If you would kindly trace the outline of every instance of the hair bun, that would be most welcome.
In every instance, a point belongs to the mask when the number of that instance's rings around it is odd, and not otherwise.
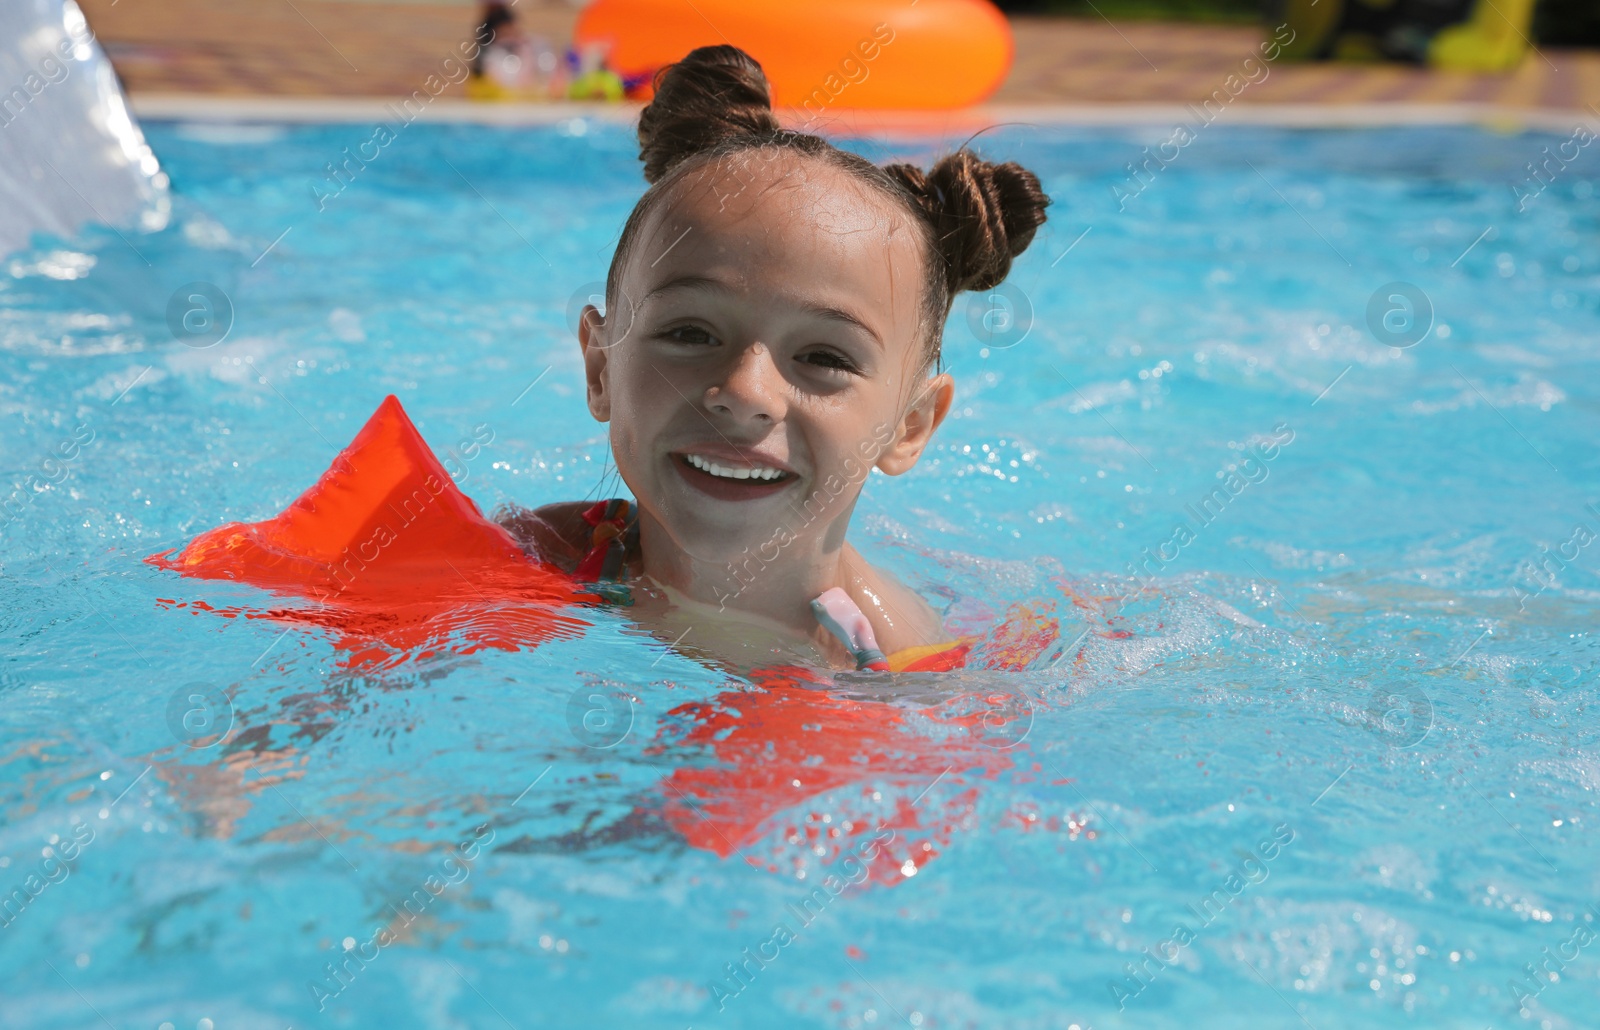
[[[933,227],[935,243],[948,266],[950,292],[991,289],[1005,279],[1014,258],[1025,250],[1046,218],[1045,209],[1050,203],[1035,174],[1015,163],[991,164],[964,149],[939,161],[928,173],[908,164],[889,165],[885,170],[907,187]]]
[[[722,45],[696,48],[682,60],[661,70],[655,78],[653,101],[641,112],[638,133],[645,177],[652,184],[686,158],[709,149],[732,137],[769,135],[780,128],[772,110],[769,84],[758,62],[734,46]]]

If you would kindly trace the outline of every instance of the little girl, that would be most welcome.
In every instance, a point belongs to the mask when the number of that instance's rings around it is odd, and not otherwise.
[[[953,379],[938,371],[942,329],[958,291],[995,287],[1043,223],[1048,202],[1035,175],[1013,163],[989,164],[963,149],[925,172],[906,163],[879,167],[815,136],[779,128],[761,66],[736,47],[699,48],[661,74],[638,128],[645,177],[651,184],[625,223],[608,275],[605,316],[589,305],[578,327],[591,414],[609,425],[614,463],[637,502],[560,503],[498,515],[527,548],[585,578],[625,581],[636,599],[694,633],[693,643],[721,652],[817,651],[834,667],[902,668],[948,644],[939,615],[917,594],[865,560],[845,539],[851,513],[871,469],[897,476],[914,467],[953,402]]]

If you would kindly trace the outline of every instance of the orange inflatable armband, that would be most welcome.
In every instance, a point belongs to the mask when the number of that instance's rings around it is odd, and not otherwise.
[[[316,624],[363,639],[361,658],[372,658],[372,643],[425,655],[443,647],[465,654],[485,645],[513,651],[555,636],[575,636],[586,624],[561,610],[590,599],[561,571],[528,558],[508,531],[485,518],[474,503],[460,491],[391,394],[317,482],[277,517],[254,523],[228,523],[200,535],[175,555],[168,550],[145,561],[188,577],[231,580],[319,602],[320,608],[270,610],[265,617]],[[464,638],[466,647],[446,643],[451,637]]]

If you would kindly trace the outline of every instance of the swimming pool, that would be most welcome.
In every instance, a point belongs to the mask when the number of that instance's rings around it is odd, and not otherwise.
[[[597,609],[584,633],[528,651],[357,660],[327,634],[262,616],[282,601],[243,586],[179,579],[140,562],[216,524],[274,515],[315,479],[390,391],[483,507],[601,493],[604,437],[584,412],[570,312],[592,290],[641,182],[626,129],[582,120],[537,130],[415,125],[378,148],[370,126],[147,124],[175,191],[170,228],[125,240],[105,229],[4,258],[0,297],[7,502],[0,599],[7,645],[0,730],[0,888],[13,902],[0,929],[0,1023],[38,1027],[798,1027],[1435,1026],[1582,1025],[1600,1005],[1596,681],[1600,274],[1593,157],[1581,156],[1529,199],[1524,167],[1566,136],[1436,128],[1305,131],[1212,127],[1168,162],[1130,172],[1170,131],[1016,127],[985,134],[984,150],[1036,167],[1058,205],[1005,293],[956,305],[945,348],[961,397],[928,460],[900,481],[874,476],[856,516],[859,545],[969,618],[1021,604],[1059,624],[1061,658],[1012,676],[970,673],[899,685],[843,676],[833,694],[759,693]],[[866,153],[926,158],[948,141],[910,137],[862,140]],[[974,718],[971,694],[998,699],[1004,719]],[[376,155],[332,179],[346,152]]]

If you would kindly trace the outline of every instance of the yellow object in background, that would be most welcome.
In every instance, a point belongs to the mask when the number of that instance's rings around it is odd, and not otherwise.
[[[624,98],[624,83],[617,74],[608,70],[599,69],[580,73],[574,78],[568,88],[568,98],[575,100],[594,100],[619,101]]]
[[[548,100],[549,97],[535,89],[520,89],[509,87],[487,76],[470,76],[466,83],[466,93],[468,98],[475,101],[498,102],[519,102]]]
[[[567,88],[567,98],[574,100],[593,100],[620,101],[625,97],[625,87],[622,78],[606,65],[609,46],[602,42],[581,43],[576,49],[578,64],[577,71]]]
[[[1404,61],[1448,70],[1474,72],[1504,72],[1514,69],[1526,56],[1536,0],[1280,0],[1277,16],[1294,31],[1294,40],[1282,49],[1287,60]]]
[[[1433,39],[1428,52],[1428,63],[1435,68],[1464,71],[1507,71],[1515,68],[1523,58],[1528,45],[1527,34],[1531,26],[1535,0],[1480,0],[1468,22],[1443,29]]]

